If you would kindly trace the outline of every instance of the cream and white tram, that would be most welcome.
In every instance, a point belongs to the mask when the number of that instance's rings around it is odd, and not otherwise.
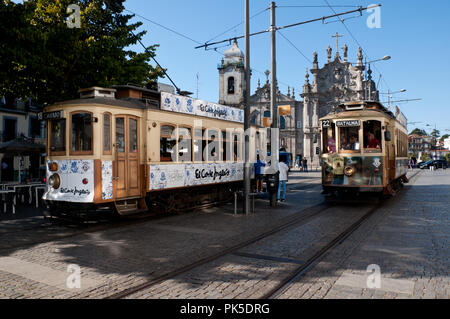
[[[357,101],[339,105],[335,111],[320,119],[322,140],[322,153],[321,157],[322,171],[322,184],[324,193],[344,192],[382,192],[386,194],[392,194],[402,183],[408,181],[406,177],[408,157],[407,159],[408,141],[406,123],[406,119],[397,107],[395,115],[380,103],[371,101]]]
[[[51,215],[105,211],[125,214],[146,210],[174,212],[201,205],[228,199],[233,191],[241,187],[243,176],[243,110],[165,92],[158,92],[130,85],[123,85],[110,88],[93,88],[80,90],[80,99],[56,103],[44,109],[43,119],[47,121],[47,190],[43,197]],[[255,147],[251,155],[255,157]]]

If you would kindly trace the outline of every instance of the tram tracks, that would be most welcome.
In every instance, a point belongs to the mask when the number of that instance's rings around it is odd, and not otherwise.
[[[171,279],[203,265],[207,264],[220,258],[234,253],[241,249],[289,228],[293,226],[299,226],[308,222],[317,217],[329,207],[326,203],[322,202],[322,203],[307,208],[294,214],[295,216],[278,226],[267,231],[265,231],[251,238],[223,250],[217,253],[194,262],[162,275],[136,286],[131,287],[112,295],[105,298],[107,299],[122,299],[163,282]]]
[[[298,227],[312,220],[330,207],[326,202],[324,202],[309,208],[309,212],[295,218],[271,230],[265,232],[248,240],[228,248],[220,252],[153,279],[136,286],[124,290],[107,297],[107,299],[120,299],[132,296],[138,293],[188,272],[206,264],[217,260],[228,255],[239,255],[239,250],[280,232],[288,229],[294,226]],[[384,202],[379,202],[371,207],[364,215],[347,227],[335,237],[316,252],[305,262],[301,264],[292,271],[274,287],[262,296],[263,299],[275,298],[285,291],[300,277],[323,258],[328,252],[341,243],[352,234],[377,211],[384,205]],[[419,173],[418,171],[410,177],[410,182]]]
[[[24,227],[6,227],[0,230],[0,238],[5,238],[26,232],[36,231],[40,233],[51,230],[54,234],[44,238],[40,237],[39,239],[23,242],[26,236],[21,236],[20,243],[10,244],[0,243],[0,250],[23,248],[52,241],[53,240],[59,240],[72,237],[79,235],[130,226],[142,224],[150,221],[164,218],[170,216],[183,214],[178,211],[171,214],[145,213],[127,216],[123,219],[118,220],[110,219],[105,219],[88,221],[80,219],[59,217],[50,219],[38,220],[36,224],[32,224]],[[220,206],[228,203],[230,201],[216,201],[214,202],[204,203],[189,208],[188,213],[194,210],[200,210]],[[287,190],[302,190],[319,186],[321,184],[315,183],[307,183],[297,186],[292,187]]]
[[[261,299],[274,299],[281,295],[286,291],[301,277],[316,264],[322,260],[324,256],[341,243],[352,234],[377,211],[385,204],[382,202],[373,207],[359,219],[348,227],[325,245],[305,262],[305,263],[297,267],[274,287],[267,292]],[[412,175],[409,179],[411,181],[421,172],[419,171]]]

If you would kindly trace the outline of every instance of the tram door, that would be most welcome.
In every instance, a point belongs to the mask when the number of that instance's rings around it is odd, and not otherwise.
[[[116,180],[116,198],[122,198],[140,195],[140,190],[139,153],[139,139],[138,135],[139,129],[139,122],[138,118],[130,116],[120,115],[115,117],[116,132],[115,137],[115,144]]]

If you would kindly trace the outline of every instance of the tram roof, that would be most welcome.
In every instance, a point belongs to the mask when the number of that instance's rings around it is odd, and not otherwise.
[[[93,98],[83,98],[64,101],[54,103],[53,105],[58,105],[81,104],[97,104],[111,106],[125,107],[129,108],[140,109],[147,109],[150,107],[159,109],[159,107],[154,106],[150,106],[139,99],[133,98],[124,98],[118,99],[99,97]]]
[[[336,109],[325,116],[321,119],[343,118],[345,117],[371,115],[387,117],[395,119],[394,114],[385,107],[384,107],[382,103],[375,101],[353,101],[349,102],[346,102],[338,105]]]

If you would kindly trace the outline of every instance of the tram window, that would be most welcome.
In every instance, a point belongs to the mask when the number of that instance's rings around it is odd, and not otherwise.
[[[51,120],[50,123],[50,151],[53,152],[64,152],[66,151],[65,146],[66,119],[60,119],[58,120]]]
[[[135,119],[130,118],[129,121],[129,152],[132,153],[136,153],[138,149],[138,144],[137,146],[138,141],[137,136],[137,120]]]
[[[172,155],[174,154],[176,144],[176,140],[173,135],[174,128],[173,126],[163,125],[162,127],[161,125],[160,144],[160,161],[166,162],[170,162],[173,161]]]
[[[192,160],[192,145],[191,130],[188,128],[179,127],[181,128],[178,128],[178,149],[179,161],[183,162]]]
[[[349,151],[358,151],[360,150],[359,141],[359,127],[340,127],[339,130],[339,148],[340,150]]]
[[[116,118],[116,140],[117,152],[125,153],[125,125],[124,118]]]
[[[208,141],[207,152],[208,160],[211,161],[216,161],[220,160],[220,155],[221,151],[220,142],[219,131],[210,129],[208,131]]]
[[[71,150],[77,152],[88,152],[92,151],[92,135],[93,131],[92,122],[92,117],[91,113],[76,113],[71,115],[71,126],[72,146]]]
[[[108,114],[104,114],[103,121],[103,133],[104,139],[103,138],[104,149],[103,147],[104,153],[110,153],[111,151],[111,116]]]
[[[364,146],[364,151],[367,152],[381,152],[381,122],[379,121],[374,120],[370,120],[368,121],[364,121],[363,124]]]
[[[323,136],[323,148],[322,146],[323,153],[335,153],[336,151],[336,147],[335,128],[335,124],[331,122],[331,127],[324,127],[322,132]]]
[[[242,141],[243,137],[243,133],[233,133],[233,158],[234,162],[241,161],[243,156],[243,145]]]
[[[227,133],[226,131],[222,131],[222,160],[225,161],[227,160],[226,155],[227,157],[227,140],[228,142]]]
[[[194,150],[194,161],[196,161],[201,162],[203,158],[203,153],[204,145],[206,145],[206,141],[203,141],[204,129],[199,128],[195,128],[194,131],[194,146],[193,144]]]

